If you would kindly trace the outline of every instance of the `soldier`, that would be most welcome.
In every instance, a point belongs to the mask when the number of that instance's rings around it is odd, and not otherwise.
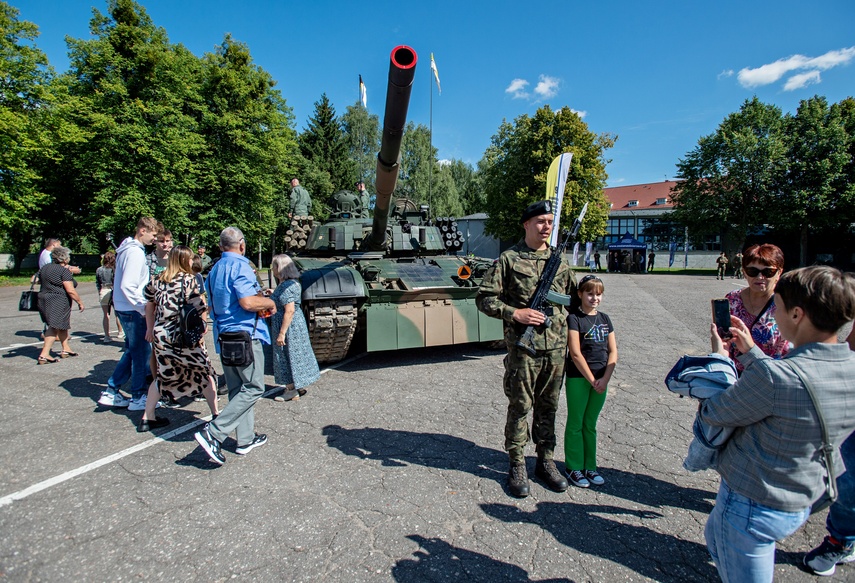
[[[366,189],[363,181],[358,180],[355,185],[360,201],[362,212],[362,218],[368,218],[369,216],[370,195]]]
[[[554,424],[564,372],[567,338],[566,312],[557,306],[551,317],[551,327],[543,327],[546,318],[541,312],[527,308],[545,266],[552,252],[548,242],[553,226],[553,213],[550,201],[541,201],[528,206],[520,218],[526,237],[502,254],[484,278],[476,298],[478,308],[487,315],[504,320],[504,334],[508,352],[505,360],[504,391],[509,401],[505,430],[505,448],[509,452],[510,464],[508,483],[510,491],[516,497],[526,497],[530,491],[524,454],[524,448],[529,439],[528,412],[533,409],[532,435],[537,451],[536,475],[553,491],[564,492],[569,483],[554,465],[553,456],[556,440]],[[551,290],[571,296],[575,295],[575,276],[563,257]],[[532,356],[515,343],[528,325],[538,326],[535,341],[536,355]]]
[[[291,180],[290,203],[290,208],[291,216],[304,216],[308,215],[312,205],[311,197],[309,193],[304,187],[300,186],[299,181],[296,177]]]

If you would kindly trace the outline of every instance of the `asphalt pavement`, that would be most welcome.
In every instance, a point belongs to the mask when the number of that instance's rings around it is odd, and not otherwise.
[[[101,343],[101,315],[94,284],[80,284],[87,311],[72,314],[73,347],[81,356],[37,367],[41,325],[37,314],[16,311],[21,287],[0,288],[0,529],[0,581],[439,581],[718,581],[705,547],[702,529],[718,488],[717,473],[683,471],[696,403],[667,392],[663,377],[681,355],[707,353],[710,301],[741,284],[735,279],[660,274],[602,275],[606,289],[602,308],[615,323],[620,358],[599,423],[599,463],[605,486],[554,494],[534,479],[531,496],[518,501],[506,489],[507,456],[502,450],[506,401],[501,388],[503,353],[478,344],[357,355],[325,371],[301,400],[277,404],[270,393],[256,405],[256,430],[269,435],[269,443],[244,457],[235,455],[233,438],[224,443],[226,464],[214,466],[191,437],[208,413],[204,401],[160,412],[172,425],[148,435],[134,431],[141,414],[102,407],[96,401],[120,355],[121,343]],[[778,547],[776,582],[815,581],[801,566],[801,557],[825,535],[823,512]],[[558,460],[563,460],[562,438],[566,410],[563,396],[558,417]],[[855,580],[855,566],[845,564],[830,581]],[[534,471],[534,447],[529,445],[529,473]]]

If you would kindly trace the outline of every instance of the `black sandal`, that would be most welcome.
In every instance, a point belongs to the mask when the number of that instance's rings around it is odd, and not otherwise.
[[[71,351],[64,351],[60,352],[60,358],[76,357],[80,354],[79,353]]]

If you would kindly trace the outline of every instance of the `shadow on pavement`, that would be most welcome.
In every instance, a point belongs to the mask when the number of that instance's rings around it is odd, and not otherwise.
[[[709,514],[712,510],[716,492],[681,486],[643,474],[633,473],[617,469],[599,468],[606,481],[605,485],[597,488],[597,490],[619,498],[636,502],[647,506],[660,508],[667,506]]]
[[[347,429],[337,425],[330,425],[323,428],[322,434],[327,437],[327,444],[345,454],[363,459],[380,460],[383,466],[405,466],[409,464],[415,464],[440,469],[449,469],[467,472],[476,476],[505,482],[506,478],[507,454],[501,451],[483,447],[468,440],[446,434],[426,433],[378,428]]]
[[[454,546],[438,538],[428,538],[418,535],[406,535],[422,548],[413,554],[415,558],[399,560],[392,568],[391,574],[396,582],[424,582],[443,581],[488,582],[503,581],[526,582],[537,581],[541,583],[573,583],[569,578],[538,580],[530,579],[527,572],[520,567],[494,559],[486,555]]]
[[[662,517],[658,513],[641,510],[632,510],[606,505],[593,505],[577,504],[569,501],[564,503],[546,502],[538,503],[535,510],[528,512],[514,505],[496,504],[482,504],[481,508],[488,515],[508,523],[527,523],[536,525],[553,535],[558,542],[583,554],[602,558],[624,566],[647,578],[660,582],[717,581],[717,572],[704,545],[682,539],[677,536],[658,532],[640,524],[628,524],[605,518],[601,515],[627,515],[633,523]]]

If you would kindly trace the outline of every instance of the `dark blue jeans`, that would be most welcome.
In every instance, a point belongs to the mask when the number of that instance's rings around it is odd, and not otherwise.
[[[147,394],[146,377],[150,369],[151,345],[145,340],[146,324],[144,317],[136,311],[115,311],[125,333],[125,350],[108,382],[110,390],[116,391],[129,380],[131,381],[131,395],[133,399],[138,399],[142,396]]]
[[[840,451],[846,470],[844,474],[837,478],[838,498],[830,508],[827,520],[827,530],[834,538],[848,547],[855,543],[855,432],[842,443]]]

